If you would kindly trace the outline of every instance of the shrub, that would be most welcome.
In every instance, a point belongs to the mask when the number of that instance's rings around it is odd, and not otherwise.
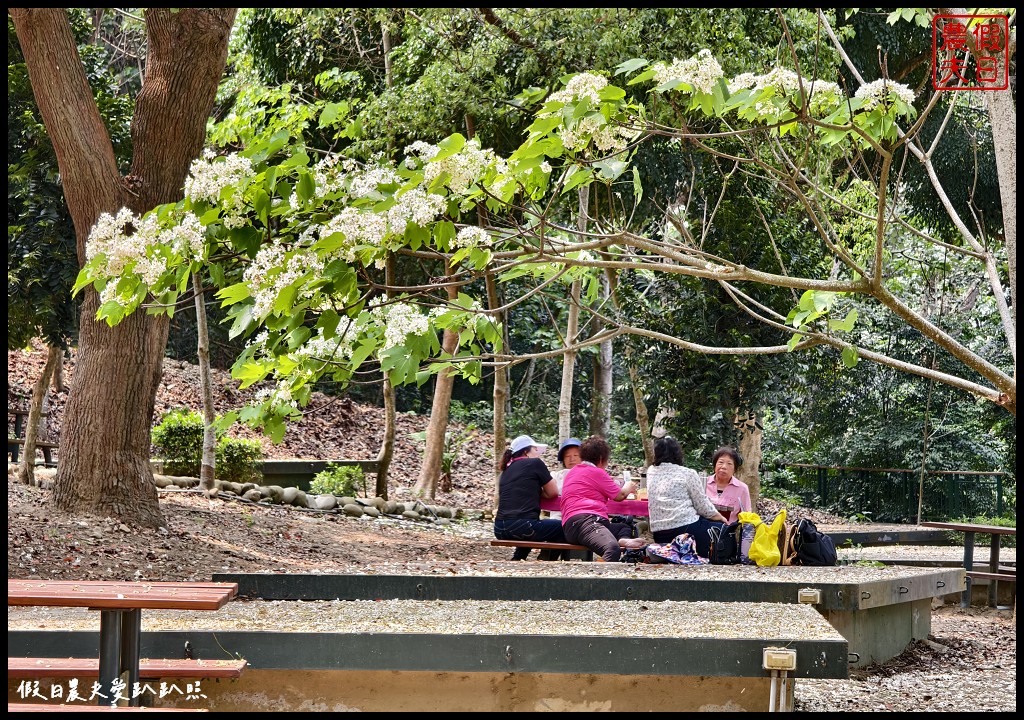
[[[310,492],[316,494],[330,494],[342,496],[355,496],[359,494],[366,495],[366,487],[365,476],[361,467],[357,466],[341,466],[330,463],[326,469],[316,474],[310,484]]]
[[[216,451],[216,478],[226,482],[235,482],[239,483],[258,482],[262,481],[262,464],[264,457],[262,447],[257,440],[228,437],[224,436],[218,441]]]
[[[201,415],[197,412],[183,409],[173,409],[163,415],[160,422],[151,432],[152,443],[156,449],[156,453],[163,461],[165,474],[198,477],[201,469],[204,425]]]
[[[159,424],[153,428],[151,436],[158,457],[163,459],[165,474],[199,477],[201,472],[203,447],[204,423],[200,413],[183,409],[174,409],[164,414]],[[215,477],[221,481],[242,482],[259,482],[262,478],[263,451],[258,441],[220,436],[218,440],[215,453]]]

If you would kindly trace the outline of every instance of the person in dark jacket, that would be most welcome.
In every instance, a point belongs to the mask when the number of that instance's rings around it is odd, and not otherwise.
[[[502,473],[499,479],[499,495],[498,510],[494,524],[494,536],[500,540],[520,540],[565,543],[561,521],[552,519],[540,519],[540,497],[553,498],[558,496],[558,487],[546,465],[540,457],[548,446],[534,441],[529,435],[522,435],[515,438],[505,452],[502,462]],[[516,548],[512,560],[526,560],[529,556],[530,548]]]

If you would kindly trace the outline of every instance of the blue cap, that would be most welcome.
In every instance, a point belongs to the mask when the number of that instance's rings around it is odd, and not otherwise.
[[[564,452],[568,447],[580,447],[582,443],[578,438],[569,438],[561,443],[557,455],[557,460],[562,464]]]

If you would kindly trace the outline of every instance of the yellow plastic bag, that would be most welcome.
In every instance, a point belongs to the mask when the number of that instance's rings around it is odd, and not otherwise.
[[[739,512],[738,521],[743,522],[748,522],[755,525],[755,536],[748,555],[758,566],[767,567],[780,565],[781,557],[778,542],[779,535],[784,525],[786,517],[786,511],[783,507],[776,516],[770,525],[765,524],[756,513],[748,512]]]

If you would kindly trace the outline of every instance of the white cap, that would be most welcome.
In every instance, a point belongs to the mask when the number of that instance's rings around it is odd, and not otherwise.
[[[511,444],[511,450],[513,454],[517,453],[532,446],[537,448],[542,453],[546,451],[548,447],[548,444],[537,443],[529,435],[522,435],[515,438]]]

